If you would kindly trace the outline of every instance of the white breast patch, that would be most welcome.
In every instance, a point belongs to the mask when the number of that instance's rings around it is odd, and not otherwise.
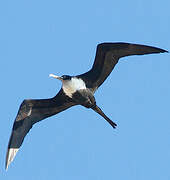
[[[63,87],[62,85],[63,90],[67,96],[71,97],[72,99],[72,94],[78,90],[82,89],[86,89],[86,86],[83,80],[75,77],[72,77],[71,80],[67,80],[63,81]]]

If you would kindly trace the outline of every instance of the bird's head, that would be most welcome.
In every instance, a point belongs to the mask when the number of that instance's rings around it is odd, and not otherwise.
[[[71,80],[71,76],[67,75],[57,76],[53,74],[50,74],[49,76],[57,79],[62,81]]]

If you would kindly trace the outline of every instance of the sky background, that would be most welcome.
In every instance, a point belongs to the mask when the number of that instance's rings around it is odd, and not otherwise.
[[[0,74],[1,90],[0,97],[1,101],[0,152],[0,179],[7,180],[49,180],[71,180],[144,180],[148,179],[161,180],[170,180],[170,174],[170,57],[168,53],[162,54],[129,57],[121,59],[109,77],[95,94],[97,103],[110,118],[118,124],[117,129],[113,129],[103,118],[91,110],[76,106],[36,124],[26,137],[23,144],[6,173],[5,168],[5,157],[12,126],[19,107],[23,99],[49,98],[54,96],[61,87],[61,82],[47,76],[51,73],[61,75],[65,74],[76,75],[87,71],[93,63],[97,44],[103,42],[129,42],[150,45],[170,50],[170,0],[159,1],[151,0],[104,0],[69,1],[43,0],[9,0],[0,2],[0,50]]]

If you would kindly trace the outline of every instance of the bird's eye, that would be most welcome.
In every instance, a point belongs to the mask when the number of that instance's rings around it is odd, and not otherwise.
[[[63,80],[69,80],[70,78],[70,76],[66,75],[64,75],[62,76]]]

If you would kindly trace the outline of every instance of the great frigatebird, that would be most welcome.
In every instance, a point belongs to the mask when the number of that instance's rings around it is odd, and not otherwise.
[[[76,105],[81,105],[87,108],[90,108],[99,114],[114,128],[116,127],[116,123],[115,123],[107,117],[101,109],[97,106],[94,94],[98,88],[106,79],[112,71],[114,67],[118,62],[118,60],[122,57],[133,55],[140,55],[156,53],[163,53],[168,51],[158,48],[144,45],[125,43],[102,43],[97,46],[97,49],[94,63],[91,69],[87,72],[83,74],[75,76],[64,75],[60,77],[52,74],[49,75],[62,81],[62,87],[56,96],[52,98],[48,99],[36,99],[24,100],[20,106],[18,113],[14,122],[11,136],[9,141],[8,148],[6,156],[6,169],[13,160],[16,154],[23,142],[24,138],[34,124],[46,118],[56,114],[69,108]]]

